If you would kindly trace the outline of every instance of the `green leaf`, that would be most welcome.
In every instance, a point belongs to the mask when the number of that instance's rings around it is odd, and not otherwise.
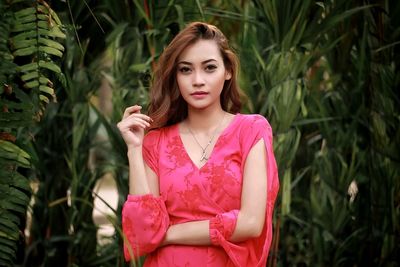
[[[43,101],[48,104],[50,101],[51,100],[47,99],[49,98],[43,95],[40,95],[39,97],[41,101]]]
[[[36,80],[34,81],[33,81],[25,83],[25,87],[28,88],[35,88],[39,86],[39,82]]]
[[[28,158],[30,157],[28,153],[27,153],[16,145],[8,141],[2,140],[0,140],[0,149],[4,151],[5,151],[22,155],[24,157]]]
[[[6,220],[0,220],[0,226],[1,226],[5,227],[2,229],[6,229],[6,228],[10,230],[11,231],[19,232],[18,231],[18,226],[14,223],[10,221]],[[12,198],[11,199],[12,201]]]
[[[47,86],[40,85],[42,86],[39,86],[40,91],[47,93],[51,95],[52,95],[56,94],[54,93],[54,89]]]
[[[282,197],[281,214],[284,216],[290,214],[291,200],[291,176],[292,178],[291,172],[291,168],[284,170],[284,174],[282,186]]]
[[[61,71],[60,67],[56,65],[56,64],[52,62],[47,62],[42,60],[40,61],[39,62],[39,66],[50,70],[57,73],[61,73]]]
[[[37,47],[27,47],[29,48],[25,48],[19,49],[13,52],[13,55],[16,56],[26,56],[34,54],[37,52]]]
[[[48,22],[46,21],[38,21],[37,24],[38,27],[43,29],[50,30],[51,28]]]
[[[39,72],[35,71],[33,72],[32,72],[25,74],[21,76],[21,79],[26,82],[26,81],[36,78],[40,77],[39,76]]]
[[[6,159],[13,160],[20,166],[22,167],[29,168],[30,166],[29,158],[25,157],[21,155],[16,154],[7,152],[0,149],[0,158]]]
[[[39,79],[40,84],[45,85],[47,85],[52,84],[50,80],[46,77],[42,76],[40,76]]]
[[[130,71],[137,72],[141,72],[145,71],[149,69],[149,65],[147,63],[143,63],[141,64],[135,64],[130,66],[129,69]]]
[[[17,35],[11,38],[11,42],[14,43],[31,38],[32,38],[36,39],[37,35],[37,34],[36,30],[31,30],[33,31],[28,31],[20,33]]]
[[[2,252],[3,253],[13,255],[15,253],[15,249],[14,249],[11,247],[6,245],[0,244],[0,249]],[[17,229],[18,231],[18,228]]]
[[[43,44],[49,47],[51,47],[58,50],[63,51],[64,51],[64,46],[57,42],[50,39],[46,39],[41,37],[39,39],[39,43]]]
[[[0,208],[6,209],[11,211],[21,213],[25,213],[26,209],[26,205],[20,205],[14,204],[9,201],[7,201],[3,200],[0,204]],[[9,198],[11,197],[10,195]]]
[[[6,238],[10,240],[18,240],[18,233],[14,232],[5,232],[0,230],[0,238]]]
[[[66,36],[56,25],[54,28],[53,26],[50,30],[44,29],[39,28],[38,31],[39,34],[42,35],[51,37],[66,38]]]
[[[63,54],[57,49],[51,47],[45,46],[39,46],[39,51],[45,52],[45,53],[60,57],[62,57]]]
[[[24,65],[18,67],[18,71],[25,72],[30,72],[30,71],[39,69],[39,66],[37,62],[32,62],[34,63],[31,63]]]
[[[29,192],[31,191],[29,183],[29,180],[18,172],[16,169],[12,169],[14,170],[5,171],[1,171],[0,173],[3,175],[8,175],[2,177],[7,177],[4,182],[4,184],[6,184],[10,186],[24,190],[25,192]],[[16,216],[17,222],[19,222],[18,216],[17,218]]]
[[[16,243],[12,240],[10,240],[6,238],[0,238],[0,244],[16,249]],[[0,216],[0,221],[7,220],[8,220],[8,219],[4,217],[4,218]]]
[[[36,28],[36,22],[28,22],[30,23],[19,24],[15,24],[12,29],[11,31],[14,32],[24,32],[32,30]]]
[[[24,24],[22,23],[32,22],[36,21],[37,18],[35,14],[30,14],[20,17],[17,18],[18,23]]]
[[[21,221],[18,216],[15,216],[17,215],[10,213],[12,212],[2,211],[4,212],[0,212],[0,220],[4,220],[15,223],[15,224],[19,224]],[[25,180],[28,180],[25,178],[24,176]]]
[[[22,10],[15,12],[14,15],[15,16],[17,20],[22,19],[27,16],[31,16],[32,14],[35,15],[36,13],[36,9],[33,7],[29,7],[31,8],[26,8]]]
[[[23,40],[13,43],[13,48],[14,50],[28,47],[35,46],[36,48],[37,44],[37,41],[34,39],[26,39],[28,40]]]

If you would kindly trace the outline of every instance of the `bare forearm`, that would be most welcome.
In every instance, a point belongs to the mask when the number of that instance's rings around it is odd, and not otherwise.
[[[129,174],[129,193],[134,195],[138,195],[149,194],[150,190],[146,176],[145,166],[144,164],[142,152],[142,147],[128,148]]]
[[[209,220],[203,220],[201,221],[195,221],[178,224],[170,226],[167,232],[163,245],[175,244],[186,245],[211,245],[209,230]],[[229,239],[229,241],[237,243],[242,242],[250,238],[258,237],[257,227],[253,220],[239,211],[237,221],[235,229],[232,235]]]
[[[179,224],[171,225],[168,230],[162,245],[180,244],[181,245],[209,245],[211,244],[209,236],[209,220],[203,220],[201,221],[195,221],[183,223]]]

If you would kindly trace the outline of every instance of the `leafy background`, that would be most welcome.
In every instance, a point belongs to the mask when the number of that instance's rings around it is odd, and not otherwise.
[[[400,1],[330,0],[322,1],[300,0],[246,0],[138,1],[85,0],[79,1],[1,0],[0,11],[0,106],[0,266],[140,266],[142,261],[125,263],[123,259],[120,210],[127,194],[127,171],[126,148],[115,126],[126,106],[136,103],[146,105],[148,88],[157,59],[165,46],[188,21],[200,20],[215,24],[222,29],[241,58],[241,86],[248,96],[243,113],[251,112],[265,115],[273,126],[275,151],[279,167],[281,187],[274,220],[275,233],[268,266],[400,266],[396,258],[400,252],[400,136],[399,123]],[[106,219],[116,227],[116,233],[102,244],[97,242],[96,232],[98,228],[92,217],[95,184],[105,175],[114,177],[118,191],[118,207]],[[31,214],[27,224],[27,209]]]

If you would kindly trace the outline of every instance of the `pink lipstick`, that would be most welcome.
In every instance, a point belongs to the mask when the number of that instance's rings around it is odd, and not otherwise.
[[[192,96],[198,99],[203,98],[208,95],[208,92],[202,91],[196,91],[192,93],[191,92],[191,96]]]

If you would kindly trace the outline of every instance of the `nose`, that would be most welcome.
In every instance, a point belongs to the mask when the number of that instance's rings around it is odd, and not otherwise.
[[[204,78],[200,71],[195,71],[193,72],[193,76],[192,85],[195,87],[200,87],[204,85]]]

